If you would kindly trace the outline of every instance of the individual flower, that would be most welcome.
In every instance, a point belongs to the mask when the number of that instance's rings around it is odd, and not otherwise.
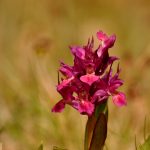
[[[119,65],[115,74],[113,75],[112,65],[115,61],[119,59],[115,56],[109,56],[108,50],[114,45],[116,38],[115,34],[109,37],[101,31],[97,32],[97,37],[100,42],[98,48],[94,50],[94,38],[88,41],[87,45],[83,46],[71,46],[70,48],[72,53],[74,57],[74,63],[72,67],[62,62],[59,71],[63,76],[60,83],[58,83],[57,87],[57,91],[61,94],[62,98],[57,104],[53,107],[52,112],[62,112],[66,104],[70,105],[81,113],[90,116],[92,115],[98,105],[105,101],[111,96],[114,104],[118,106],[123,106],[127,104],[125,94],[117,90],[122,84],[123,86],[123,81],[119,77],[120,70]]]

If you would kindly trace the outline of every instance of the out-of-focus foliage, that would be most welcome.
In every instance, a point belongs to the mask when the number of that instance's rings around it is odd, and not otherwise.
[[[39,144],[41,145],[38,147],[38,150],[43,150],[43,144]]]
[[[150,135],[142,145],[140,145],[138,150],[149,150],[150,148]]]
[[[71,150],[82,150],[86,117],[81,115],[77,112],[69,107],[61,114],[52,114],[50,110],[55,103],[60,99],[55,89],[57,82],[57,71],[60,59],[71,65],[72,59],[67,45],[82,44],[86,43],[88,38],[96,33],[100,29],[109,34],[115,33],[117,36],[117,41],[113,49],[109,50],[111,54],[116,55],[120,57],[120,65],[122,69],[121,75],[125,82],[124,86],[122,90],[127,93],[128,105],[123,108],[118,108],[113,105],[111,100],[109,101],[108,136],[106,143],[106,147],[111,150],[127,150],[134,149],[134,137],[137,136],[137,143],[142,143],[143,134],[144,119],[146,115],[149,124],[150,108],[150,40],[150,0],[111,0],[107,1],[97,0],[93,1],[87,0],[66,0],[62,1],[50,0],[45,0],[41,1],[37,0],[1,0],[0,3],[0,143],[3,143],[4,150],[31,150],[36,149],[42,139],[45,150],[51,149],[55,146],[62,147]],[[150,129],[147,124],[147,133]]]

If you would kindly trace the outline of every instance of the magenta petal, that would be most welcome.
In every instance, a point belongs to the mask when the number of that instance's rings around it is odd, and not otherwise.
[[[126,99],[126,97],[124,93],[121,92],[119,93],[116,95],[115,95],[112,97],[114,104],[120,107],[123,106],[127,104]]]
[[[73,105],[72,106],[76,109],[82,114],[86,114],[90,116],[90,114],[91,116],[94,111],[94,106],[91,102],[82,100],[81,102],[79,101],[73,101]]]
[[[67,65],[62,62],[61,61],[61,66],[59,70],[63,75],[69,78],[73,76],[73,68],[71,66]]]
[[[57,87],[58,92],[59,91],[64,87],[68,85],[74,78],[73,75],[72,77],[68,79],[64,79]]]
[[[92,102],[95,102],[97,99],[97,102],[99,102],[103,100],[108,98],[109,95],[108,95],[107,91],[106,91],[102,89],[103,90],[98,90],[94,93]]]
[[[104,48],[102,47],[100,47],[97,52],[98,57],[101,57],[102,56],[104,52]]]
[[[82,48],[77,46],[73,46],[72,48],[71,46],[71,50],[73,54],[81,59],[83,59],[84,61],[85,57],[85,50]]]
[[[71,46],[70,48],[71,52],[74,57],[74,62],[72,66],[66,64],[62,62],[61,63],[59,71],[62,75],[60,77],[58,72],[58,81],[57,90],[62,97],[62,100],[55,105],[52,110],[54,112],[60,112],[64,109],[66,104],[70,105],[81,113],[89,116],[93,114],[95,108],[103,102],[107,100],[111,95],[112,97],[113,103],[118,106],[122,106],[127,104],[125,94],[117,91],[117,89],[124,83],[119,77],[120,70],[118,65],[117,71],[114,75],[112,68],[113,62],[119,59],[114,56],[109,56],[109,50],[114,44],[116,39],[115,35],[108,36],[108,35],[101,31],[97,32],[97,38],[99,42],[98,46],[95,50],[94,42],[94,38],[89,39],[87,45],[79,46]]]
[[[84,75],[80,77],[80,79],[81,81],[90,85],[92,85],[92,83],[93,83],[99,79],[99,76],[97,76],[93,74],[86,74],[88,75]]]
[[[97,32],[97,38],[102,41],[104,41],[108,39],[107,35],[101,31]]]
[[[116,39],[116,37],[117,36],[113,35],[109,37],[108,38],[105,34],[103,35],[99,35],[99,38],[102,42],[101,48],[100,46],[97,52],[98,57],[104,56],[102,55],[107,51],[109,51],[107,50],[113,46]]]
[[[62,112],[65,107],[65,105],[64,100],[62,100],[57,103],[56,104],[52,109],[52,112]]]
[[[117,36],[113,35],[111,36],[104,42],[105,44],[104,43],[105,47],[110,48],[114,45],[116,38],[116,37]]]

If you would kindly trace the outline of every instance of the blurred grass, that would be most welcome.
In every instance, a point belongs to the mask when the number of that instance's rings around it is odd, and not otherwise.
[[[119,150],[119,149],[126,150],[135,149],[134,144],[134,137],[137,136],[137,143],[143,143],[143,137],[144,119],[147,115],[147,134],[150,133],[149,120],[150,112],[149,108],[150,104],[150,30],[150,0],[128,0],[124,1],[116,0],[105,1],[95,0],[96,1],[78,0],[74,1],[67,0],[63,1],[45,0],[41,1],[37,0],[1,0],[0,3],[0,142],[2,142],[5,150],[18,150],[35,149],[43,140],[44,148],[48,150],[55,146],[66,148],[70,150],[82,150],[83,146],[84,128],[86,117],[79,115],[79,113],[69,107],[61,114],[53,114],[49,111],[52,107],[60,98],[55,89],[57,82],[57,70],[59,66],[59,61],[62,60],[67,63],[72,64],[72,58],[67,45],[81,44],[85,44],[88,38],[95,34],[97,30],[102,30],[110,34],[115,33],[117,36],[117,41],[114,48],[109,52],[113,55],[119,56],[122,69],[121,77],[126,81],[122,90],[127,93],[128,103],[127,107],[121,108],[116,108],[109,100],[109,123],[108,136],[106,144],[108,149]]]

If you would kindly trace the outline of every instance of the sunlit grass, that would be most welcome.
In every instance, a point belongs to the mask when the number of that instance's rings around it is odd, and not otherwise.
[[[149,120],[150,110],[149,112],[150,86],[149,87],[150,79],[150,31],[149,26],[150,6],[149,1],[126,1],[122,2],[118,0],[107,2],[95,0],[95,2],[84,1],[63,1],[43,0],[45,1],[29,0],[23,1],[15,0],[11,1],[7,0],[0,1],[0,143],[3,143],[5,150],[19,150],[36,149],[42,140],[45,149],[52,149],[53,145],[71,150],[83,150],[84,129],[86,117],[79,115],[79,113],[69,107],[61,114],[55,114],[51,113],[51,108],[60,98],[55,89],[57,82],[57,71],[60,59],[65,62],[71,64],[72,60],[68,46],[76,44],[85,44],[87,38],[101,28],[109,34],[116,33],[117,37],[117,41],[114,48],[110,50],[111,54],[116,55],[120,57],[120,63],[122,70],[121,75],[125,82],[123,89],[127,94],[128,103],[127,107],[122,108],[118,108],[112,105],[112,100],[109,101],[109,114],[108,137],[106,143],[108,149],[117,150],[121,149],[124,150],[136,148],[134,147],[135,134],[137,138],[137,143],[141,143],[143,140],[144,117],[147,116],[147,134],[150,133]]]

